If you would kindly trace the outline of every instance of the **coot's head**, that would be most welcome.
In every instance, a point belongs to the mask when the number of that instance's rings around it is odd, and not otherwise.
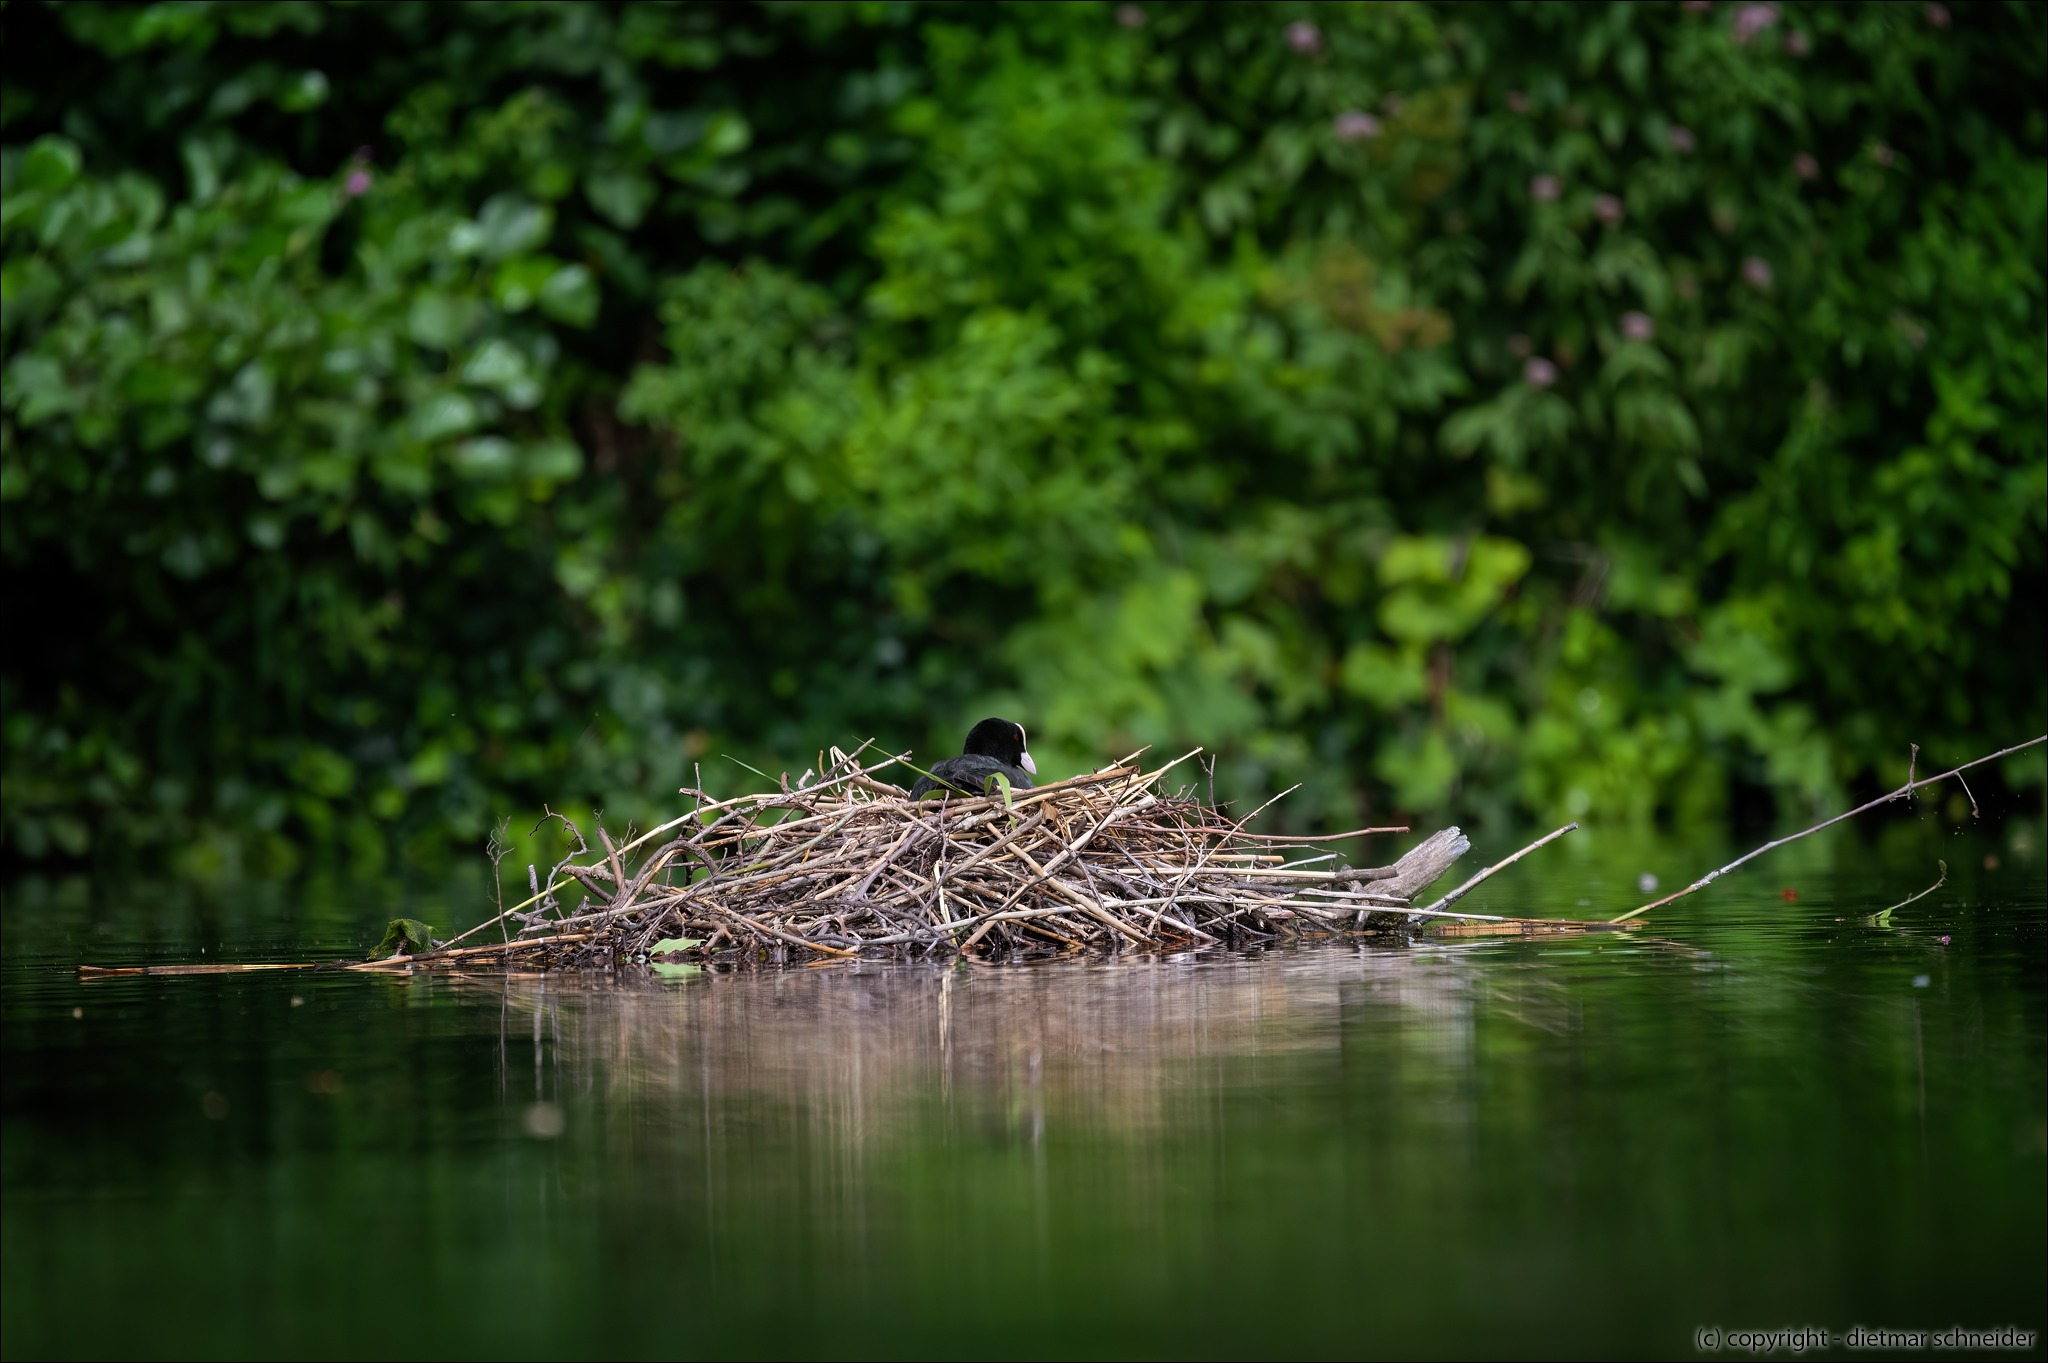
[[[1026,732],[1021,725],[999,718],[989,718],[978,723],[968,734],[963,752],[967,754],[988,756],[1036,776],[1035,764],[1027,750]]]

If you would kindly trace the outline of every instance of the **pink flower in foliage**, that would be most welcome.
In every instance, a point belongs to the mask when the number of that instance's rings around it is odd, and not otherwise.
[[[358,148],[354,154],[350,168],[344,183],[344,194],[350,198],[359,197],[368,192],[373,182],[372,174],[368,168],[373,156],[372,149],[367,145]]]
[[[1803,180],[1813,180],[1819,175],[1820,167],[1815,157],[1808,153],[1802,151],[1793,158],[1792,167],[1797,177]]]
[[[1631,342],[1647,342],[1655,337],[1655,325],[1653,319],[1641,311],[1628,311],[1620,319],[1621,330],[1624,337]]]
[[[1787,34],[1785,42],[1787,51],[1793,56],[1803,58],[1811,53],[1811,40],[1804,31],[1794,30]]]
[[[1764,292],[1772,287],[1774,277],[1772,269],[1768,262],[1757,256],[1749,256],[1742,262],[1741,273],[1744,281],[1754,288]]]
[[[1298,54],[1309,55],[1321,51],[1323,44],[1323,37],[1319,28],[1314,24],[1303,21],[1296,21],[1286,26],[1285,37],[1288,46]]]
[[[1139,6],[1132,4],[1119,5],[1115,12],[1118,23],[1124,27],[1134,29],[1143,27],[1146,22],[1146,15]]]
[[[1596,196],[1593,202],[1593,210],[1596,217],[1602,222],[1610,226],[1620,223],[1626,215],[1622,201],[1614,195],[1602,193]]]
[[[1561,194],[1561,183],[1554,175],[1542,174],[1532,178],[1529,183],[1529,192],[1532,198],[1541,202],[1555,201]]]
[[[1877,142],[1872,145],[1870,152],[1872,160],[1881,167],[1888,167],[1892,165],[1895,158],[1892,149],[1883,142]]]
[[[1529,107],[1529,101],[1526,93],[1520,90],[1510,90],[1506,95],[1504,101],[1511,111],[1518,114],[1523,114],[1527,112]]]
[[[1779,17],[1779,5],[1770,3],[1752,3],[1741,5],[1737,10],[1733,27],[1733,39],[1740,44],[1746,44],[1752,41],[1756,36],[1776,23]]]
[[[1682,125],[1673,125],[1668,132],[1668,140],[1672,149],[1683,154],[1689,154],[1694,150],[1696,143],[1695,136],[1689,128]]]
[[[1925,13],[1927,21],[1933,26],[1939,29],[1946,29],[1951,26],[1952,18],[1946,5],[1938,3],[1931,3],[1926,6]]]
[[[1377,137],[1382,129],[1377,118],[1366,112],[1351,110],[1340,114],[1334,121],[1334,134],[1341,142],[1352,142]]]
[[[1550,360],[1540,357],[1532,357],[1525,362],[1523,372],[1524,381],[1536,389],[1546,389],[1554,385],[1558,378],[1558,370]]]

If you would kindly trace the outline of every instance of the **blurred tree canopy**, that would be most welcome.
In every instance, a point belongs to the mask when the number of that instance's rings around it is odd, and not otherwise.
[[[466,839],[547,799],[646,818],[703,762],[714,786],[745,778],[721,753],[800,769],[820,746],[868,738],[939,754],[985,712],[1021,719],[1048,773],[1152,744],[1216,749],[1223,797],[1306,783],[1283,807],[1296,826],[1404,812],[1701,819],[1768,797],[1804,805],[1903,771],[1908,740],[1957,759],[2042,730],[2047,458],[2048,7],[2016,4],[1211,5],[15,3],[5,8],[4,151],[4,839],[12,857],[83,856],[97,846],[379,856]]]

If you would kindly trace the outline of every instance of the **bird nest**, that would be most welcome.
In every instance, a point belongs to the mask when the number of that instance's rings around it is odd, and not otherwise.
[[[879,776],[903,758],[864,763],[835,749],[817,773],[772,791],[719,801],[687,788],[697,807],[657,829],[616,843],[600,826],[595,849],[575,822],[555,812],[573,847],[543,885],[537,868],[527,868],[533,896],[462,936],[486,935],[476,946],[397,942],[399,959],[542,955],[551,966],[615,967],[626,962],[910,956],[944,951],[1000,960],[1071,951],[1162,950],[1237,946],[1315,933],[1529,931],[1526,920],[1450,912],[1448,905],[1497,866],[1428,907],[1414,901],[1470,847],[1458,828],[1437,831],[1383,867],[1341,867],[1314,845],[1405,828],[1365,829],[1314,839],[1251,832],[1252,816],[1236,819],[1166,780],[1189,756],[1148,771],[1134,760],[1047,786],[918,799]]]
[[[1333,866],[1313,845],[1406,828],[1365,829],[1319,837],[1266,836],[1248,828],[1268,804],[1237,821],[1163,780],[1195,753],[1149,772],[1132,761],[1040,788],[918,800],[876,774],[906,761],[893,757],[869,766],[839,751],[792,787],[717,802],[693,788],[694,810],[620,846],[599,826],[601,853],[591,850],[576,823],[553,811],[575,844],[543,884],[536,868],[527,868],[533,895],[446,943],[416,919],[395,919],[369,961],[196,963],[77,968],[81,978],[313,969],[376,970],[483,965],[617,968],[628,961],[687,971],[686,957],[738,960],[884,957],[945,952],[1008,960],[1079,950],[1162,950],[1251,945],[1306,935],[1427,932],[1447,936],[1568,934],[1639,929],[1643,915],[1699,891],[1773,849],[1938,784],[1969,770],[2048,743],[2048,733],[1922,779],[1910,774],[1905,786],[1755,849],[1671,893],[1601,923],[1454,912],[1450,906],[1499,871],[1579,827],[1570,822],[1484,869],[1426,906],[1413,902],[1470,847],[1455,826],[1425,837],[1386,867]],[[1883,920],[1945,885],[1942,878],[1870,919]],[[495,928],[499,940],[460,944]],[[505,846],[493,838],[494,866]]]

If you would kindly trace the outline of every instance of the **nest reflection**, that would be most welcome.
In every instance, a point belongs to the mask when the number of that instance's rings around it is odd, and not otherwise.
[[[1050,1112],[1144,1130],[1171,1120],[1178,1095],[1228,1082],[1232,1067],[1283,1064],[1361,1044],[1429,1055],[1432,1074],[1454,1073],[1468,1066],[1478,985],[1468,956],[1478,943],[1422,949],[1326,948],[1244,957],[1156,957],[1057,962],[1023,969],[875,963],[699,975],[670,982],[642,976],[529,975],[456,978],[456,988],[499,995],[507,1097],[569,1101],[586,1094],[649,1112],[675,1111],[678,1104],[764,1102],[832,1126],[834,1140],[860,1140],[938,1102],[970,1111],[1015,1113],[1037,1134]]]

